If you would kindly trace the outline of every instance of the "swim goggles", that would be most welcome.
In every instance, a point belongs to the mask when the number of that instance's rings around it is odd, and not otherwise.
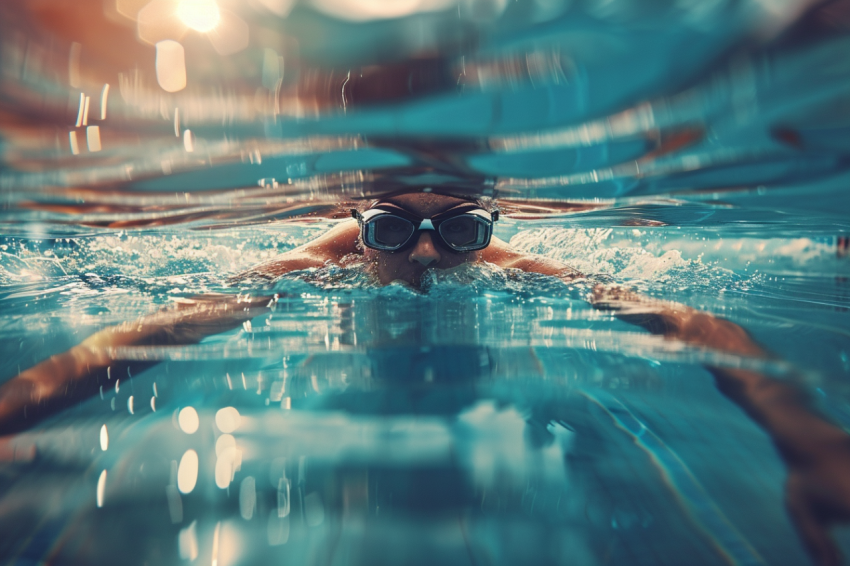
[[[425,230],[433,231],[435,241],[451,251],[460,252],[468,252],[484,249],[489,245],[493,229],[493,222],[498,220],[499,212],[490,213],[476,205],[455,208],[428,218],[423,218],[394,207],[384,209],[379,206],[362,212],[351,209],[352,216],[358,220],[364,245],[377,250],[393,252],[402,250],[415,244],[418,239],[417,232]]]

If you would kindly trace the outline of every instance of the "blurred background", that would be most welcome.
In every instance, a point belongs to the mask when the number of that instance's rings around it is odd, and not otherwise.
[[[850,11],[847,2],[768,1],[496,0],[255,0],[240,3],[210,0],[90,1],[77,2],[29,1],[3,5],[0,74],[0,176],[5,224],[12,233],[38,221],[71,233],[79,226],[221,225],[259,222],[332,211],[317,206],[408,187],[441,186],[523,202],[547,201],[549,209],[524,208],[528,216],[574,214],[580,226],[694,225],[763,234],[835,237],[846,233],[850,69],[845,61]]]

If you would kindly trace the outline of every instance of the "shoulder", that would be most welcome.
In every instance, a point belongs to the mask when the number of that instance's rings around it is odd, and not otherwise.
[[[314,240],[287,252],[267,262],[255,266],[235,277],[239,280],[257,277],[264,279],[274,279],[286,273],[305,269],[322,267],[329,261],[335,263],[352,254],[362,254],[358,246],[359,228],[355,220],[347,220],[338,224]]]
[[[482,253],[482,260],[506,269],[509,268],[559,277],[563,279],[570,279],[581,277],[581,273],[564,263],[554,259],[539,255],[516,251],[505,242],[494,237],[490,245]]]

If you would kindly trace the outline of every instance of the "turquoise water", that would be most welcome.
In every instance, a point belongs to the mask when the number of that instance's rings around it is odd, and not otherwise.
[[[173,14],[153,17],[130,2],[82,2],[72,10],[29,3],[0,7],[0,378],[4,382],[105,328],[134,321],[200,295],[279,296],[270,312],[208,332],[194,345],[119,346],[105,351],[113,365],[84,396],[71,385],[62,406],[17,420],[0,438],[0,560],[4,564],[641,564],[813,564],[784,505],[787,468],[768,433],[719,390],[706,367],[744,368],[807,393],[816,412],[845,431],[850,425],[850,267],[845,243],[850,229],[850,79],[847,4],[740,2],[401,2],[394,4],[260,1],[222,6],[222,27],[208,34],[175,27]],[[235,282],[232,276],[321,235],[346,217],[346,204],[390,192],[427,187],[495,198],[504,212],[495,234],[517,249],[563,261],[589,276],[571,282],[479,264],[428,273],[421,288],[378,286],[360,266],[329,266],[263,282]],[[775,356],[764,360],[651,335],[587,301],[598,283],[626,285],[649,297],[675,301],[735,322]],[[170,93],[168,69],[157,69],[154,42],[178,39],[185,49],[186,88]],[[850,532],[838,522],[831,534],[847,555]]]

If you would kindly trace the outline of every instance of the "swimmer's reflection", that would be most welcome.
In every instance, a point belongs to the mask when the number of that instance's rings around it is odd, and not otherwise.
[[[343,222],[316,240],[246,272],[242,278],[272,280],[289,272],[328,265],[362,265],[381,285],[397,281],[419,288],[427,270],[452,268],[467,263],[486,262],[500,267],[550,275],[568,281],[581,276],[575,269],[549,258],[519,253],[491,235],[497,215],[491,203],[469,198],[426,192],[395,195],[375,201],[355,213],[357,221]],[[839,564],[840,556],[826,529],[833,523],[850,519],[850,437],[840,428],[817,414],[799,388],[752,371],[710,366],[720,391],[745,411],[771,438],[788,468],[787,507],[808,550],[818,564]],[[171,345],[196,343],[206,336],[232,328],[268,310],[269,298],[210,297],[193,300],[161,313],[96,333],[78,346],[21,373],[0,387],[0,428],[5,434],[29,427],[39,418],[96,392],[110,370],[121,371],[122,362],[111,359],[110,348],[129,345]],[[599,308],[613,310],[618,317],[669,339],[739,355],[765,358],[769,355],[737,325],[678,304],[648,300],[626,291],[598,286],[590,301]],[[411,350],[404,360],[405,371],[418,373],[417,357]],[[389,356],[385,361],[388,367],[402,362]],[[423,377],[427,374],[429,363],[420,366]]]

